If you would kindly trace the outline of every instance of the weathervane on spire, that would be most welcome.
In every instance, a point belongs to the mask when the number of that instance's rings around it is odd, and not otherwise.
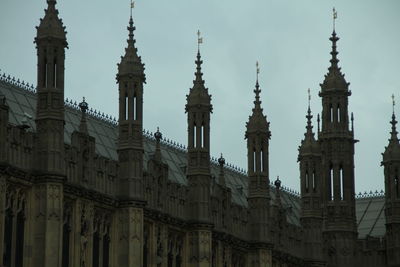
[[[258,77],[260,72],[259,63],[260,62],[256,61],[256,72],[257,80],[258,82]]]
[[[395,101],[395,97],[393,93],[391,97],[392,99],[392,105],[393,113],[394,115]]]
[[[200,44],[204,43],[203,42],[203,38],[199,36],[201,36],[201,33],[199,29],[197,32],[198,39],[197,37],[198,49],[199,51]]]
[[[335,22],[337,18],[337,12],[335,8],[333,8],[333,29],[335,32]]]
[[[131,0],[130,11],[130,15],[132,18],[132,11],[134,7],[135,2]]]

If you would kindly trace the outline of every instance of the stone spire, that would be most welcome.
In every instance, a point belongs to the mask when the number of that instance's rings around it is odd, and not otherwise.
[[[136,41],[134,38],[134,31],[136,28],[133,23],[132,13],[129,21],[129,25],[127,28],[128,32],[129,32],[127,41],[128,45],[125,49],[125,55],[121,57],[121,61],[118,65],[118,71],[117,80],[121,76],[126,74],[135,76],[141,79],[145,84],[146,80],[144,72],[145,68],[140,56],[138,56],[137,49],[135,46]]]
[[[393,103],[393,107],[392,118],[390,122],[392,126],[391,127],[390,137],[388,146],[385,149],[385,151],[383,155],[384,157],[384,161],[396,158],[400,159],[400,145],[399,140],[397,134],[398,134],[396,124],[397,126],[396,114],[395,116],[394,108],[395,104],[394,99],[394,95],[392,95]]]
[[[261,102],[260,97],[261,90],[259,85],[258,78],[257,79],[254,92],[255,94],[254,108],[252,110],[252,114],[249,118],[249,120],[246,126],[247,128],[247,132],[255,132],[260,131],[268,134],[268,138],[270,137],[269,124],[269,122],[267,122],[266,116],[263,115],[263,110],[261,107],[262,100]]]
[[[322,84],[320,84],[323,92],[326,91],[335,90],[348,91],[348,87],[350,83],[347,83],[344,77],[345,75],[341,73],[341,68],[338,66],[339,60],[337,56],[338,54],[337,50],[337,46],[336,44],[339,39],[336,34],[335,29],[332,33],[332,35],[329,40],[332,42],[332,51],[330,52],[331,56],[330,62],[331,64],[329,68],[328,67],[328,72],[325,76],[325,78]]]
[[[308,106],[306,118],[307,120],[306,131],[304,135],[304,139],[301,141],[301,145],[299,149],[301,154],[307,151],[310,152],[317,152],[318,148],[318,144],[316,140],[315,140],[312,123],[312,119],[313,117],[311,113],[310,102],[311,97],[310,93],[310,89],[308,89]]]
[[[36,27],[37,29],[37,36],[35,39],[36,44],[40,39],[51,37],[52,38],[58,39],[63,42],[65,48],[68,44],[66,40],[66,34],[65,27],[62,21],[58,16],[58,11],[55,6],[56,4],[56,0],[47,0],[48,7],[45,10],[45,14],[44,18],[40,20],[40,25]]]
[[[88,134],[88,131],[86,117],[86,113],[88,109],[88,104],[85,100],[85,97],[83,97],[83,99],[81,103],[79,103],[79,108],[80,108],[82,113],[81,117],[81,121],[79,127],[79,131],[82,133]]]

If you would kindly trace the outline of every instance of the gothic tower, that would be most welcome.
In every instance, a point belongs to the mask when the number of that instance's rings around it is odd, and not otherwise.
[[[211,260],[211,233],[210,228],[211,224],[210,211],[210,188],[211,184],[210,163],[210,115],[212,112],[211,97],[204,85],[204,81],[202,77],[201,66],[202,62],[199,49],[197,53],[195,79],[193,82],[193,86],[187,96],[187,103],[185,109],[188,120],[188,161],[187,176],[189,185],[189,203],[188,208],[189,220],[195,225],[193,230],[189,235],[190,242],[192,245],[190,259],[190,266],[197,267],[208,267]]]
[[[397,121],[393,110],[391,125],[392,123],[391,137],[384,153],[382,153],[383,157],[382,165],[384,166],[385,186],[385,206],[386,228],[386,236],[387,262],[389,267],[400,266],[400,146],[396,128]]]
[[[353,127],[349,130],[348,102],[348,98],[351,94],[349,86],[339,68],[337,55],[336,44],[339,39],[334,30],[331,37],[332,45],[330,66],[321,87],[319,95],[322,99],[322,130],[319,134],[319,142],[321,147],[322,157],[322,164],[321,168],[322,180],[322,198],[324,217],[323,235],[328,266],[353,266],[353,260],[355,256],[355,245],[357,234],[355,207],[354,164],[354,145],[356,141],[354,138]]]
[[[137,53],[137,49],[135,46],[133,19],[131,14],[128,27],[129,37],[127,41],[128,45],[125,50],[125,54],[118,65],[118,73],[116,77],[119,88],[119,128],[118,146],[117,150],[118,154],[119,170],[118,174],[119,178],[119,191],[118,195],[121,203],[118,213],[119,219],[117,228],[119,232],[118,236],[126,236],[131,237],[126,239],[119,239],[118,250],[118,266],[130,267],[137,266],[142,266],[143,234],[143,207],[144,203],[143,188],[143,138],[142,134],[143,124],[143,85],[146,80],[144,72],[144,65]]]
[[[254,249],[252,255],[252,261],[255,266],[261,266],[262,258],[267,257],[266,261],[269,262],[271,261],[270,257],[266,255],[268,246],[271,241],[268,222],[270,217],[269,166],[269,141],[271,134],[269,127],[269,123],[263,113],[263,109],[261,108],[260,93],[261,92],[258,80],[258,74],[259,70],[257,65],[257,79],[254,92],[255,94],[254,108],[252,110],[252,114],[246,124],[246,129],[245,138],[247,139],[248,163],[248,190],[249,222],[250,239],[254,244]]]
[[[55,0],[47,0],[48,7],[45,11],[45,15],[37,29],[37,35],[35,39],[38,59],[37,68],[37,85],[36,138],[35,156],[36,182],[34,189],[36,196],[34,224],[34,231],[35,243],[33,247],[33,265],[46,267],[55,266],[60,266],[61,260],[62,217],[63,213],[63,181],[65,177],[64,168],[64,75],[65,50],[67,47],[66,32],[61,19],[59,18]]]
[[[300,164],[300,184],[302,209],[301,218],[301,222],[304,232],[304,240],[305,244],[303,254],[308,264],[307,266],[323,266],[322,247],[322,217],[321,194],[321,152],[319,143],[315,139],[311,120],[313,116],[311,114],[310,104],[309,103],[307,114],[306,116],[307,120],[306,132],[299,148],[299,153],[298,160]]]

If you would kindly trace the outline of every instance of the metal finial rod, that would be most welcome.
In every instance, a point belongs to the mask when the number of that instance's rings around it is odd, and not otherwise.
[[[337,18],[337,12],[335,8],[333,8],[333,31],[335,31],[335,21]]]
[[[258,82],[258,78],[260,71],[259,63],[257,60],[256,62],[256,74],[257,80]]]
[[[130,11],[130,17],[132,17],[132,11],[134,7],[135,2],[131,0]]]
[[[198,49],[199,51],[200,45],[201,44],[203,43],[203,38],[201,37],[201,33],[199,29],[197,32],[197,37]]]
[[[310,105],[311,97],[310,89],[309,87],[307,91],[308,93],[308,106],[310,109]]]
[[[392,111],[394,115],[395,101],[395,97],[393,93],[391,97],[392,99]]]

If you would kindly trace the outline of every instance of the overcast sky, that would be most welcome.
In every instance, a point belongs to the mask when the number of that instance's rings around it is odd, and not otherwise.
[[[273,181],[278,174],[283,185],[299,190],[298,147],[305,131],[307,102],[307,88],[311,88],[312,96],[311,105],[316,130],[316,114],[321,112],[320,86],[329,65],[331,43],[328,39],[332,32],[332,6],[336,7],[338,14],[336,30],[340,39],[338,46],[340,64],[351,89],[349,110],[354,112],[357,143],[355,156],[356,192],[383,189],[383,169],[380,165],[382,153],[388,142],[392,109],[390,96],[394,92],[400,105],[400,0],[325,1],[307,0],[254,0],[244,1],[222,0],[138,0],[134,8],[135,37],[138,49],[146,68],[147,83],[144,90],[144,128],[153,131],[159,126],[165,137],[186,145],[187,141],[187,126],[184,108],[187,94],[194,78],[197,30],[202,32],[204,42],[201,48],[204,78],[212,96],[213,112],[211,119],[211,156],[218,156],[222,152],[227,162],[247,169],[246,143],[244,139],[245,125],[253,105],[256,72],[254,63],[259,60],[262,103],[272,134],[270,145],[270,177]],[[66,53],[65,97],[80,101],[84,95],[91,107],[117,117],[118,105],[118,91],[115,79],[118,63],[126,45],[130,0],[107,1],[89,0],[59,0],[57,6],[68,32],[69,49]],[[44,14],[45,0],[0,0],[0,70],[36,85],[36,51],[33,42],[39,20]],[[395,112],[400,115],[398,105]]]

